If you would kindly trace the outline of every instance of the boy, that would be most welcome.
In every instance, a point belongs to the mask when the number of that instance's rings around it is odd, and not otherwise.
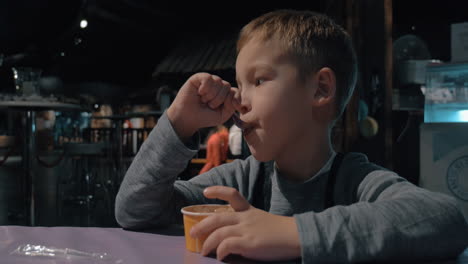
[[[363,154],[350,153],[345,156],[335,153],[330,144],[330,132],[334,122],[341,115],[356,83],[356,59],[350,39],[343,29],[326,16],[306,11],[281,10],[266,14],[252,21],[242,29],[238,42],[236,68],[238,89],[218,77],[205,73],[196,74],[189,78],[140,150],[124,178],[116,200],[116,219],[122,227],[134,229],[165,225],[181,221],[180,208],[185,205],[226,201],[234,208],[235,212],[216,214],[207,218],[194,227],[190,234],[195,237],[210,233],[202,249],[202,254],[216,253],[219,260],[232,253],[256,260],[281,260],[301,258],[304,263],[321,262],[355,262],[375,260],[447,258],[457,256],[467,245],[468,232],[465,221],[452,198],[416,187],[396,174],[369,162]],[[243,134],[253,156],[219,166],[188,181],[176,181],[177,176],[196,153],[198,145],[197,130],[203,127],[215,126],[224,123],[236,110],[243,122]]]

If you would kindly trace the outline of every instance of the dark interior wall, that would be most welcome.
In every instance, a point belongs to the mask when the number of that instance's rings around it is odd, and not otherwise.
[[[450,61],[450,24],[457,23],[468,22],[468,1],[461,0],[445,1],[430,0],[428,1],[414,1],[394,0],[394,39],[406,34],[414,34],[423,39],[428,45],[432,58],[446,61]]]
[[[384,10],[383,1],[370,1],[356,1],[357,9],[359,10],[358,21],[353,39],[358,57],[359,68],[358,81],[355,89],[356,100],[360,100],[366,103],[369,111],[369,116],[375,118],[379,125],[378,133],[375,136],[368,138],[363,137],[359,132],[357,138],[349,143],[349,147],[344,151],[354,151],[366,153],[371,161],[383,166],[388,166],[385,163],[385,149],[384,138],[385,134],[384,121],[385,70],[384,65],[385,46],[384,33]],[[378,78],[378,85],[373,86],[372,79]],[[352,111],[354,115],[358,116],[358,109],[347,109]]]

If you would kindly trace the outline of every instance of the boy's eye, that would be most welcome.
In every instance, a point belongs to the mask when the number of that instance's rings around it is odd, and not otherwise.
[[[265,81],[262,79],[256,79],[256,86],[262,85],[261,84]]]

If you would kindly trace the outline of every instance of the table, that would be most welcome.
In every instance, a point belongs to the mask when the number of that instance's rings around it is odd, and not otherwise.
[[[209,264],[222,263],[211,257],[204,257],[199,254],[190,252],[185,249],[185,239],[177,232],[164,230],[160,232],[156,231],[146,233],[128,231],[118,228],[64,227],[37,227],[15,226],[0,226],[0,260],[1,264],[52,263],[59,264],[63,263],[72,264],[82,263],[107,264],[119,263],[123,264],[170,263],[190,263]],[[10,253],[23,244],[33,244],[59,248],[68,248],[91,253],[106,253],[111,257],[111,261],[98,260],[93,262],[92,259],[73,259],[69,261],[64,259],[38,256],[12,255]]]
[[[31,226],[35,226],[35,188],[34,183],[35,177],[34,172],[36,152],[36,144],[35,140],[36,136],[36,129],[35,120],[37,111],[50,110],[77,110],[86,111],[81,105],[61,102],[57,101],[37,100],[0,100],[0,108],[12,109],[23,112],[25,123],[24,121],[25,127],[24,126],[25,134],[23,152],[23,164],[25,173],[26,189],[26,204],[28,219]]]
[[[132,264],[181,263],[214,264],[226,263],[218,261],[212,257],[204,257],[199,254],[190,252],[185,249],[185,243],[182,226],[175,225],[168,228],[143,232],[128,231],[118,228],[74,227],[40,227],[18,226],[0,226],[0,263],[5,264],[80,264],[84,263],[103,264]],[[68,260],[62,258],[16,255],[10,253],[23,244],[31,244],[64,249],[68,248],[90,253],[107,253],[111,261],[95,260],[88,258],[76,258]],[[429,262],[425,261],[422,263],[468,263],[468,248],[457,260],[440,262]],[[239,257],[231,257],[225,261],[234,264],[252,264],[257,262]],[[273,262],[276,263],[300,263],[300,260],[286,262]]]

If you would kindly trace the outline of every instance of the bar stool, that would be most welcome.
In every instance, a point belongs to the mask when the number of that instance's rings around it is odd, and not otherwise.
[[[63,143],[66,162],[70,164],[65,167],[70,169],[70,173],[68,177],[60,176],[57,186],[57,199],[58,203],[57,210],[57,214],[59,221],[66,225],[87,226],[94,224],[92,220],[94,213],[97,200],[96,195],[98,189],[102,189],[108,193],[107,186],[110,183],[103,181],[105,172],[101,163],[106,160],[106,155],[109,149],[109,144],[106,142],[97,142],[95,143]],[[110,195],[107,195],[107,206],[112,208]]]

